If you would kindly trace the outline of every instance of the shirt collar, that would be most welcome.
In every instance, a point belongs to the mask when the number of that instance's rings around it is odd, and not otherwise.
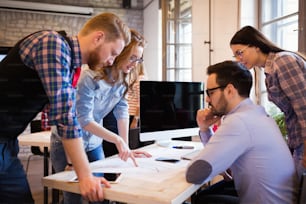
[[[242,101],[234,108],[227,114],[223,116],[223,120],[229,115],[234,113],[241,108],[245,106],[253,104],[253,103],[250,98],[247,98]]]
[[[81,67],[82,63],[80,47],[79,42],[77,36],[72,36],[74,37],[69,37],[71,41],[73,48],[72,47],[74,54],[74,58],[72,60],[74,70],[75,69]]]

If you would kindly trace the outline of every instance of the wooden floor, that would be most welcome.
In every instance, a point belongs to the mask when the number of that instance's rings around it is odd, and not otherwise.
[[[31,190],[34,201],[35,199],[35,204],[42,204],[44,203],[44,199],[43,186],[41,180],[43,176],[43,157],[41,156],[32,156],[30,161],[28,170],[27,175]],[[22,163],[24,164],[24,168],[26,169],[27,158],[21,158]],[[49,190],[48,203],[52,203],[51,192],[51,190]]]

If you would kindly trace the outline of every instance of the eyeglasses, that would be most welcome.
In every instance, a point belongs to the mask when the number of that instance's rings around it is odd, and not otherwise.
[[[221,89],[223,89],[227,86],[219,86],[214,88],[208,89],[206,89],[206,93],[208,97],[210,97],[214,90]]]
[[[234,55],[233,57],[235,58],[240,57],[241,58],[242,57],[244,52],[249,46],[248,44],[246,47],[240,50],[237,50]]]
[[[131,64],[132,63],[142,63],[144,61],[142,57],[141,58],[137,58],[137,57],[133,55],[134,56],[131,56],[129,60]]]

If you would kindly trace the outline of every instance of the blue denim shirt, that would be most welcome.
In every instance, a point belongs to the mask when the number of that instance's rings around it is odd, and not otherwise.
[[[103,126],[103,119],[108,113],[114,109],[113,113],[116,119],[125,119],[129,118],[128,109],[128,105],[127,101],[123,96],[125,90],[126,90],[125,86],[121,83],[117,83],[113,85],[107,83],[103,80],[98,80],[94,79],[96,73],[88,68],[82,69],[82,71],[77,87],[77,97],[76,104],[78,121],[82,127],[86,126],[89,122],[94,121]],[[83,129],[83,139],[86,152],[90,151],[98,147],[103,139]]]

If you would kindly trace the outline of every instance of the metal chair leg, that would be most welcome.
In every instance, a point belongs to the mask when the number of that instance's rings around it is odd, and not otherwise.
[[[26,171],[26,175],[28,173],[29,163],[32,156],[35,156],[33,155],[29,155],[27,160]]]

